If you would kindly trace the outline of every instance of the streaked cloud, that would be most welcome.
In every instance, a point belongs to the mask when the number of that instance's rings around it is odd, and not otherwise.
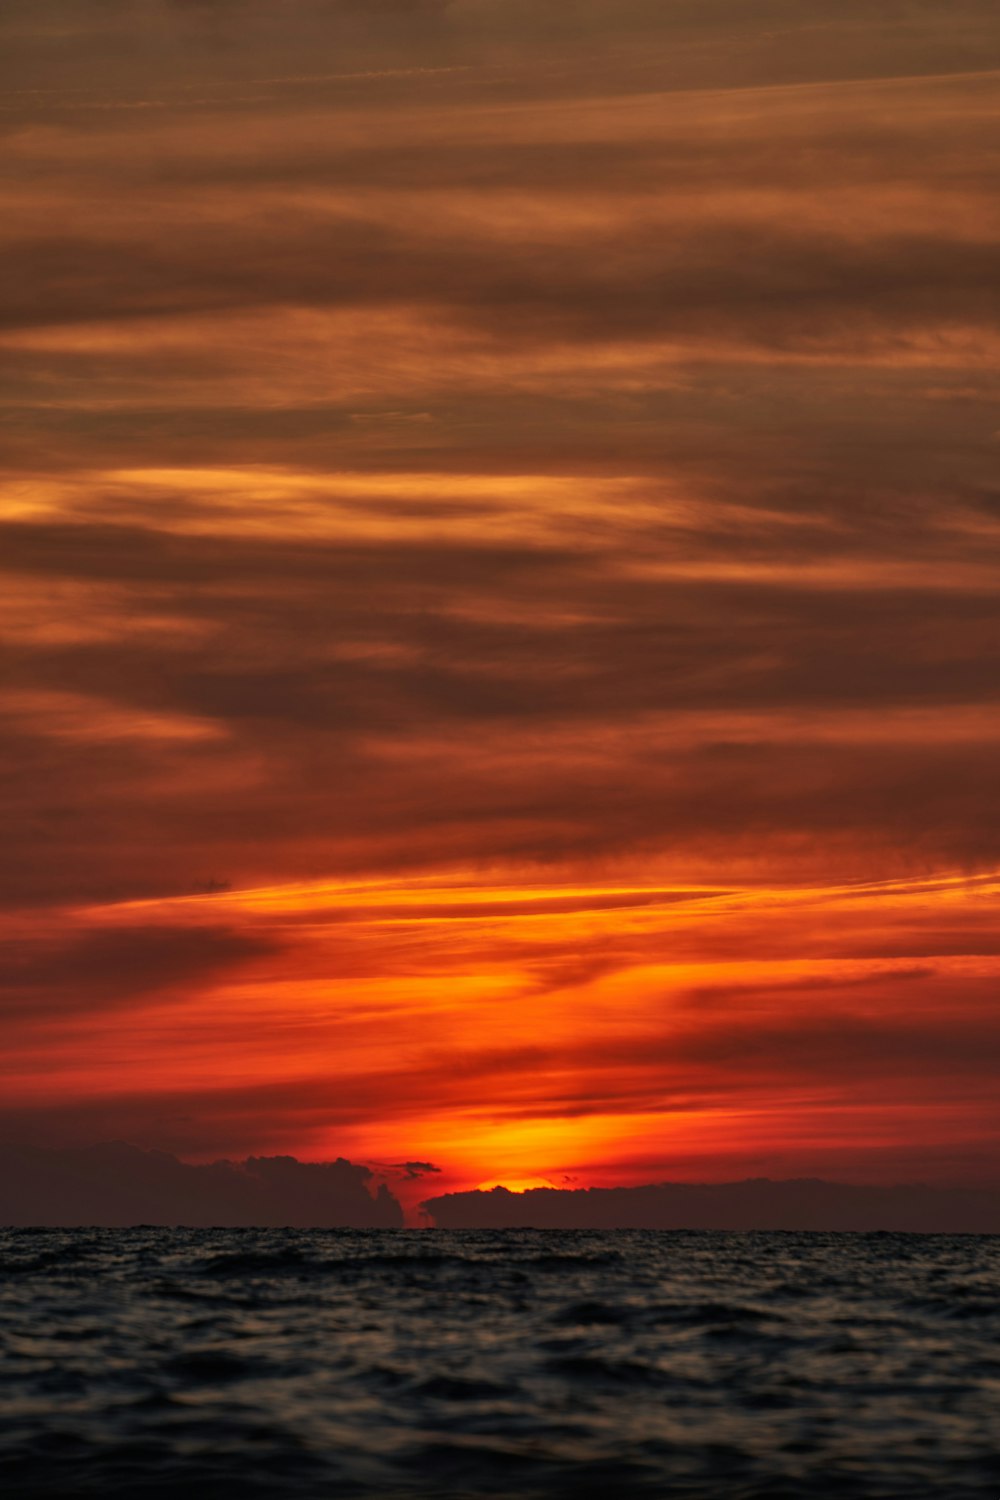
[[[888,1178],[924,1159],[931,1174],[974,1178],[994,1147],[996,941],[999,515],[996,377],[1000,32],[986,0],[908,6],[905,22],[852,4],[661,4],[302,0],[253,4],[8,2],[0,30],[14,73],[2,108],[8,207],[0,239],[10,270],[0,310],[7,448],[0,484],[0,617],[6,676],[0,735],[6,854],[0,887],[14,960],[5,1035],[14,1069],[4,1129],[53,1144],[112,1136],[200,1156],[269,1150],[443,1167],[443,1188],[563,1173],[641,1182],[668,1160],[689,1178],[740,1168]]]

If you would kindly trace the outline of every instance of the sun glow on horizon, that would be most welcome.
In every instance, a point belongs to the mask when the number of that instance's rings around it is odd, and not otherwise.
[[[255,1155],[381,1163],[400,1194],[772,1175],[970,1177],[996,1170],[998,1029],[1000,520],[996,512],[996,83],[986,38],[926,3],[898,27],[860,13],[765,28],[722,8],[588,0],[568,29],[542,6],[301,1],[248,7],[75,5],[72,39],[54,22],[67,0],[21,0],[0,26],[30,87],[10,94],[2,238],[16,265],[0,341],[15,396],[0,482],[1,779],[6,838],[0,881],[5,1056],[0,1133],[63,1142],[121,1140],[199,1160]],[[328,53],[344,75],[309,80]],[[205,99],[186,77],[221,76]]]
[[[559,1184],[548,1178],[539,1176],[535,1177],[508,1177],[501,1179],[493,1179],[479,1183],[474,1190],[480,1192],[490,1192],[496,1189],[502,1189],[515,1194],[520,1194],[539,1189],[557,1188]]]

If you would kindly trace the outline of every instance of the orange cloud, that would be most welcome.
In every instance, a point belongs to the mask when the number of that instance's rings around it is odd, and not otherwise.
[[[972,1179],[995,1171],[996,936],[999,521],[996,500],[997,24],[987,0],[915,8],[905,28],[808,0],[765,21],[731,0],[665,8],[651,0],[526,8],[505,3],[358,6],[291,0],[280,28],[269,4],[83,8],[44,0],[0,16],[20,85],[5,103],[9,205],[0,236],[12,269],[0,307],[10,421],[0,492],[1,790],[6,826],[0,917],[16,958],[6,985],[4,1131],[56,1145],[121,1136],[198,1157],[275,1151],[442,1165],[442,1187],[570,1178],[609,1183],[758,1171]]]

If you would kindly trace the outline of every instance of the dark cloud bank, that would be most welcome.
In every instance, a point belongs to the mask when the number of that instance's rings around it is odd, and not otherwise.
[[[404,1222],[401,1207],[383,1183],[375,1191],[370,1170],[342,1159],[329,1163],[302,1163],[291,1157],[252,1157],[243,1162],[221,1161],[206,1165],[189,1165],[166,1153],[144,1150],[122,1143],[111,1143],[78,1150],[47,1150],[28,1147],[0,1147],[0,1224],[27,1226],[89,1226],[124,1227],[140,1224],[210,1227],[397,1228]]]
[[[0,1146],[0,1224],[15,1226],[85,1226],[126,1227],[138,1224],[203,1227],[402,1228],[404,1210],[384,1183],[375,1188],[372,1171],[341,1158],[331,1163],[304,1163],[287,1156],[193,1165],[167,1154],[118,1142],[74,1150]],[[892,1187],[855,1186],[812,1179],[781,1181],[760,1179],[720,1184],[664,1183],[625,1188],[541,1189],[515,1194],[504,1188],[445,1194],[422,1204],[433,1226],[446,1229],[677,1229],[869,1231],[1000,1233],[1000,1192],[909,1185]]]
[[[628,1188],[538,1189],[516,1194],[501,1187],[485,1192],[452,1193],[425,1201],[423,1205],[437,1228],[642,1229],[880,1231],[939,1233],[1000,1233],[1000,1193],[910,1185],[891,1187],[855,1186],[812,1179],[777,1181],[759,1179],[721,1184],[665,1183]]]

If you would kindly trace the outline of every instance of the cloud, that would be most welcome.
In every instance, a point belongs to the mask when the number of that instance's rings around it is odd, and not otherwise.
[[[251,1158],[243,1162],[220,1161],[209,1165],[189,1165],[163,1152],[143,1151],[121,1142],[76,1150],[49,1150],[20,1146],[0,1146],[0,1223],[8,1225],[125,1227],[136,1224],[234,1227],[395,1228],[403,1224],[400,1206],[383,1184],[373,1196],[369,1189],[372,1173],[343,1159],[325,1163],[302,1163],[291,1157]]]
[[[984,65],[995,44],[989,0],[960,0],[951,9],[946,28],[931,0],[920,0],[906,7],[905,23],[883,24],[858,0],[841,4],[834,19],[820,0],[767,0],[751,13],[731,0],[673,4],[667,12],[652,0],[578,0],[570,12],[557,0],[529,4],[514,0],[283,0],[280,16],[266,0],[109,0],[88,10],[67,0],[47,0],[44,6],[9,0],[2,24],[23,57],[38,52],[50,62],[72,37],[92,73],[101,77],[99,44],[130,42],[145,71],[162,77],[163,63],[152,44],[173,53],[182,46],[203,48],[212,40],[245,64],[267,50],[304,72],[317,72],[316,57],[333,46],[384,59],[434,48],[530,66],[572,59],[596,77],[625,76],[658,45],[658,75],[707,83],[759,82],[760,78],[830,76]]]
[[[525,358],[548,343],[679,343],[691,354],[712,354],[721,342],[780,354],[827,349],[844,357],[873,340],[963,327],[996,338],[998,323],[992,284],[996,237],[977,221],[983,212],[974,193],[947,223],[917,222],[907,227],[903,209],[889,222],[877,200],[856,210],[871,221],[846,232],[830,224],[821,210],[811,225],[795,191],[783,202],[745,203],[734,190],[727,213],[714,197],[685,194],[676,209],[654,200],[617,210],[610,221],[589,222],[585,210],[544,213],[533,235],[533,220],[496,235],[509,214],[474,202],[459,205],[452,225],[443,206],[434,229],[414,223],[404,205],[395,216],[366,216],[355,207],[320,213],[289,203],[276,223],[277,200],[232,227],[196,221],[166,238],[155,222],[145,227],[54,237],[40,233],[7,240],[12,292],[0,320],[9,331],[142,317],[186,316],[279,306],[420,308],[489,338],[522,345]],[[165,228],[176,215],[176,200],[167,193],[161,214]],[[738,234],[743,254],[733,257],[733,240]]]
[[[1000,1209],[994,1192],[914,1186],[860,1187],[817,1180],[772,1181],[762,1180],[715,1184],[664,1183],[617,1189],[536,1189],[514,1194],[500,1186],[489,1192],[456,1193],[426,1200],[422,1206],[439,1229],[541,1229],[804,1230],[847,1232],[997,1233],[1000,1228]]]
[[[8,683],[23,692],[77,695],[92,737],[84,743],[58,716],[11,714],[1,751],[8,762],[11,836],[21,853],[7,868],[8,890],[38,897],[183,892],[205,870],[241,884],[315,870],[315,851],[301,842],[328,829],[330,869],[362,868],[385,839],[419,863],[437,849],[459,858],[645,852],[653,841],[828,839],[824,860],[851,834],[901,868],[910,859],[989,863],[1000,849],[1000,831],[991,810],[994,674],[982,646],[995,628],[995,590],[939,588],[929,562],[925,585],[857,587],[849,559],[836,587],[801,586],[793,576],[744,580],[628,577],[634,548],[653,548],[640,525],[597,557],[559,545],[471,544],[421,537],[401,543],[179,535],[134,525],[26,522],[6,528],[5,563],[9,578],[83,581],[108,602],[109,626],[94,639],[16,642],[7,649]],[[714,538],[700,534],[693,527],[656,545],[715,559]],[[203,725],[200,738],[164,740],[163,725]],[[165,609],[190,626],[172,633],[151,628]],[[932,546],[936,524],[910,530],[914,549]],[[781,523],[758,545],[785,548]],[[118,635],[115,616],[151,625]],[[272,868],[259,860],[262,837],[270,842]],[[103,716],[111,728],[102,742],[92,736]],[[142,849],[145,839],[162,851],[154,863]],[[797,550],[787,556],[791,576],[802,563]]]
[[[217,976],[240,973],[244,966],[275,953],[279,946],[265,935],[222,925],[188,925],[153,924],[77,931],[54,942],[46,932],[7,936],[4,977],[0,984],[0,1010],[9,1021],[18,1020],[30,1026],[88,1018],[109,1010],[135,1007],[152,996],[212,982]]]
[[[14,83],[1,116],[10,203],[0,235],[12,269],[1,313],[9,465],[0,497],[0,616],[5,676],[0,761],[10,1083],[4,1116],[17,1139],[63,1145],[115,1135],[185,1153],[325,1152],[330,1130],[357,1161],[438,1163],[476,1183],[492,1172],[578,1177],[677,1120],[685,1169],[756,1152],[777,1170],[786,1149],[892,1164],[935,1141],[971,1169],[984,1159],[993,1031],[983,997],[996,975],[989,884],[962,878],[1000,866],[996,779],[998,596],[996,421],[995,13],[986,0],[914,1],[897,25],[856,0],[692,3],[484,0],[426,3],[8,3],[0,27]]]

